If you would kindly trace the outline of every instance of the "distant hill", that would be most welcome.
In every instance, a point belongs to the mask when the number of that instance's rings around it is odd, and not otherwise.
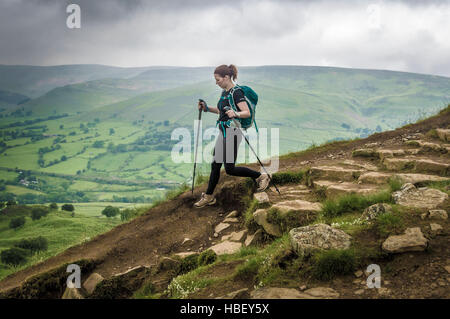
[[[28,97],[24,95],[2,90],[0,90],[0,108],[4,108],[9,109],[7,108],[12,108],[29,100],[30,100],[29,97]]]
[[[216,105],[221,93],[213,78],[214,67],[187,68],[183,67],[117,69],[104,71],[109,77],[59,86],[40,96],[20,105],[8,104],[0,115],[0,133],[3,137],[0,152],[0,167],[27,169],[48,174],[58,174],[59,179],[76,178],[97,178],[106,183],[112,178],[118,178],[122,182],[129,180],[138,185],[140,181],[180,183],[187,180],[191,174],[188,168],[175,164],[171,159],[171,150],[176,141],[171,140],[172,130],[182,127],[189,128],[193,139],[193,125],[198,113],[196,105],[199,98],[203,98],[212,106]],[[391,130],[434,113],[450,102],[450,78],[402,72],[305,66],[262,66],[239,68],[238,83],[251,86],[259,95],[256,120],[259,128],[269,130],[269,141],[272,129],[278,129],[280,139],[279,150],[280,154],[304,149],[328,141],[366,137],[375,132]],[[206,113],[202,116],[204,129],[215,126],[217,114]],[[73,67],[70,71],[89,78],[100,76],[102,72],[89,74],[86,69]],[[112,194],[85,193],[90,200],[112,199]],[[58,184],[59,192],[66,189],[62,182],[49,180],[47,193],[55,191],[49,185]],[[137,196],[127,189],[121,189],[121,197]],[[16,103],[24,96],[18,95],[8,101]],[[110,76],[113,71],[122,74],[123,78]],[[138,195],[157,197],[155,193],[142,193]],[[1,179],[12,180],[4,171]],[[57,78],[68,81],[62,74]],[[82,186],[79,191],[85,192],[86,187]]]
[[[21,106],[28,110],[32,110],[34,115],[45,115],[57,113],[69,113],[89,111],[108,104],[122,101],[140,94],[161,90],[178,87],[205,80],[212,72],[212,68],[175,68],[161,69],[153,68],[130,78],[108,78],[67,85],[55,88],[41,96],[32,100]]]
[[[65,86],[65,85],[106,78],[126,78],[135,76],[142,72],[155,68],[165,68],[163,67],[146,67],[126,68],[102,65],[90,64],[82,65],[37,66],[19,65],[0,65],[0,89],[17,93],[23,94],[32,98],[36,98],[57,87]]]
[[[283,141],[281,149],[285,151],[303,148],[313,143],[319,143],[327,140],[365,136],[377,131],[382,131],[395,128],[438,110],[450,100],[450,78],[401,72],[321,67],[283,66],[266,66],[262,67],[241,67],[238,83],[251,85],[259,95],[257,118],[259,126],[269,128],[278,127]],[[156,80],[158,76],[164,81],[173,81],[178,77],[185,80],[186,85],[174,88],[146,93],[115,103],[97,108],[88,113],[79,115],[80,119],[99,117],[106,119],[116,117],[124,120],[153,119],[159,121],[168,120],[182,126],[192,126],[197,100],[201,97],[211,105],[215,105],[220,95],[220,90],[215,84],[211,75],[209,80],[207,71],[205,75],[205,81],[192,84],[188,82],[201,79],[204,68],[191,69],[192,78],[188,78],[185,69],[181,73],[178,69],[146,71],[133,79],[151,78]],[[217,116],[208,114],[203,117],[207,126],[214,125]]]

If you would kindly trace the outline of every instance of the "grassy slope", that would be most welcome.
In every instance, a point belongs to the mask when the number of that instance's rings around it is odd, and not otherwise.
[[[62,211],[52,211],[47,216],[33,222],[30,217],[26,217],[26,222],[24,226],[16,230],[10,229],[8,227],[11,217],[0,215],[0,251],[11,247],[16,242],[22,239],[43,236],[48,239],[48,250],[37,254],[31,257],[27,263],[18,267],[7,266],[2,264],[0,266],[0,280],[9,274],[30,266],[40,261],[44,260],[61,252],[72,246],[94,237],[99,234],[105,232],[121,223],[120,218],[107,218],[103,216],[99,218],[101,211],[108,203],[99,203],[95,204],[75,204],[75,216],[71,218],[71,213]]]

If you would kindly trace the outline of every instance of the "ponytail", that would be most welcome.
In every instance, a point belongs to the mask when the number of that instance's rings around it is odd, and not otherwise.
[[[221,77],[225,77],[227,75],[234,81],[236,81],[238,73],[238,69],[237,68],[234,64],[230,64],[229,66],[225,65],[221,65],[216,68],[214,72],[214,74],[217,74],[221,76]]]

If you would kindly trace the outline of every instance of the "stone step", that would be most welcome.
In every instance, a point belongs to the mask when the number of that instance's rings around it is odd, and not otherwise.
[[[373,184],[377,184],[379,185],[388,183],[389,179],[393,174],[394,173],[376,172],[367,172],[363,174],[358,178],[358,183]]]
[[[450,176],[450,164],[429,159],[409,158],[385,158],[382,163],[385,168],[389,170],[395,171],[408,170],[419,172],[434,173],[443,176]]]
[[[448,153],[450,150],[450,145],[446,144],[442,144],[429,142],[421,140],[410,140],[405,142],[406,145],[412,146],[419,147],[418,154],[421,154],[429,152],[435,152],[439,153],[444,154]]]
[[[381,190],[380,186],[371,184],[360,184],[348,182],[337,183],[335,182],[324,180],[318,180],[313,182],[314,189],[321,189],[319,188],[325,189],[325,193],[326,197],[330,198],[341,195],[354,193],[357,194],[368,194],[375,193]]]
[[[436,132],[438,136],[442,141],[446,142],[450,142],[450,129],[436,129]]]
[[[287,211],[308,212],[319,212],[321,209],[321,204],[317,202],[311,202],[303,200],[290,200],[286,201],[280,202],[279,203],[272,205],[272,207],[277,209],[283,214],[289,212]]]
[[[409,155],[416,155],[421,153],[421,149],[415,148],[408,148],[401,149],[358,149],[353,151],[352,156],[354,157],[371,158],[380,159],[382,162],[386,158],[401,157]],[[440,153],[447,153],[444,151]]]
[[[450,180],[450,178],[433,175],[414,173],[404,173],[400,174],[394,174],[394,177],[398,177],[404,183],[420,184],[424,183],[435,182]]]
[[[401,173],[395,174],[397,173],[383,172],[368,172],[361,175],[358,179],[358,183],[373,184],[386,184],[389,182],[389,178],[397,178],[404,183],[420,184],[425,183],[443,181],[449,180],[450,178],[433,175],[413,173]]]
[[[369,171],[377,171],[378,169],[378,167],[365,161],[361,161],[351,160],[347,159],[342,162],[338,163],[339,164],[345,166],[343,167],[347,167],[361,169]]]
[[[271,186],[267,193],[270,203],[277,203],[281,201],[292,200],[296,200],[298,199],[303,200],[307,200],[311,198],[312,190],[306,186],[302,184],[291,184],[289,185],[285,185],[277,187],[280,191],[281,195],[276,192],[275,188]]]
[[[308,172],[308,176],[313,179],[331,180],[338,181],[353,181],[359,177],[363,173],[367,170],[364,169],[346,168],[338,166],[319,166],[315,167],[311,167]]]

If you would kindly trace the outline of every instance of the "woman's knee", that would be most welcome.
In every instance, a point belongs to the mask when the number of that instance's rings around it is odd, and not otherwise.
[[[225,164],[225,170],[227,174],[232,175],[234,174],[235,164],[233,163],[229,163]]]

